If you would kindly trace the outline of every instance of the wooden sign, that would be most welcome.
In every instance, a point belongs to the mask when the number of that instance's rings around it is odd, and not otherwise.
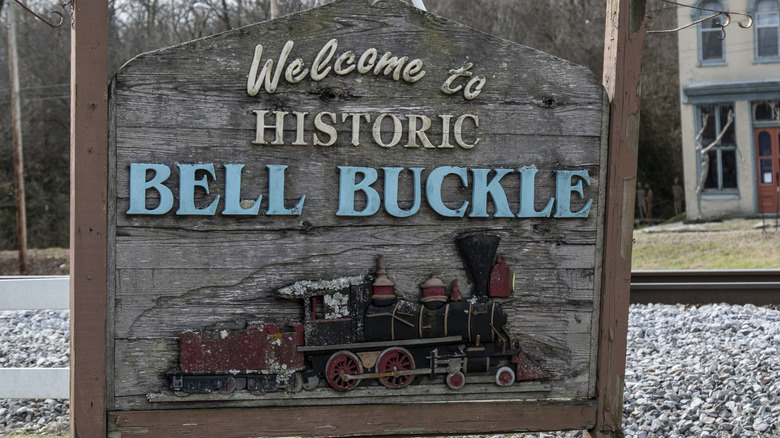
[[[511,400],[520,414],[501,430],[589,428],[594,424],[606,167],[606,102],[600,81],[589,70],[530,48],[487,35],[397,1],[338,0],[326,6],[139,56],[123,66],[111,88],[109,171],[109,307],[108,408],[117,419],[108,430],[131,431],[138,417],[122,415],[135,411],[231,412],[235,409],[289,408],[293,412],[319,412],[323,435],[349,418],[345,409],[373,404],[389,409],[452,402],[469,417]],[[426,431],[390,429],[375,425],[363,433],[422,433]],[[263,432],[294,433],[291,425]],[[484,415],[484,431],[497,427]],[[543,409],[544,421],[527,419]]]

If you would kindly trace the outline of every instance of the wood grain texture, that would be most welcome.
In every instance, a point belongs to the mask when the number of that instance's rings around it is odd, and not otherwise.
[[[478,32],[397,1],[340,0],[318,9],[142,55],[127,64],[115,77],[111,188],[113,220],[111,274],[113,353],[112,408],[118,411],[285,406],[433,403],[467,401],[556,399],[568,402],[529,404],[506,402],[496,405],[520,414],[500,426],[503,431],[591,425],[596,340],[594,324],[599,314],[601,244],[599,240],[605,207],[604,94],[597,78],[586,69],[543,53]],[[496,231],[502,238],[498,251],[518,278],[513,297],[499,300],[509,315],[509,328],[532,359],[553,376],[549,381],[500,387],[474,382],[456,394],[439,382],[390,391],[371,384],[344,396],[323,387],[305,394],[175,399],[167,389],[166,373],[178,366],[177,333],[187,330],[238,325],[249,319],[284,324],[303,319],[301,302],[279,300],[273,292],[298,281],[373,275],[377,255],[382,254],[399,297],[417,301],[420,283],[435,274],[448,283],[455,279],[467,298],[472,288],[453,241],[459,233],[475,229]],[[423,200],[419,212],[409,218],[397,218],[382,210],[369,217],[336,217],[340,166],[425,168],[424,176],[441,165],[491,169],[537,167],[535,204],[538,211],[556,194],[555,170],[587,170],[590,180],[583,193],[593,202],[587,219],[441,217]],[[218,211],[224,206],[225,164],[247,164],[242,175],[241,197],[252,200],[262,193],[261,212],[267,207],[268,165],[286,165],[285,202],[289,207],[305,194],[303,212],[297,216],[177,216],[173,211],[160,216],[128,215],[130,163],[159,163],[175,171],[166,183],[178,200],[177,164],[215,163],[215,180],[209,180],[210,194],[196,190],[196,204],[202,207],[221,195]],[[295,43],[291,58],[301,57],[308,65],[329,39],[338,38],[338,51],[375,49],[424,60],[426,76],[414,85],[371,74],[330,75],[320,81],[305,80],[295,85],[282,81],[274,94],[246,95],[246,79],[256,43],[264,46],[263,59],[274,59],[288,39]],[[321,112],[348,113],[393,114],[406,126],[410,115],[425,115],[433,121],[428,135],[436,145],[443,129],[438,116],[471,114],[479,118],[479,128],[467,123],[463,138],[480,141],[473,149],[406,148],[407,127],[399,144],[386,148],[374,144],[369,123],[360,128],[360,146],[352,146],[350,125],[336,122],[337,140],[330,146],[312,146],[313,116]],[[296,133],[295,118],[287,116],[283,146],[255,145],[256,110],[308,112],[304,127],[307,146],[292,146]],[[476,100],[443,93],[440,88],[451,70],[467,62],[473,63],[472,72],[486,77],[486,85]],[[450,176],[442,187],[442,199],[449,207],[472,201],[473,178],[467,188]],[[168,421],[166,415],[116,412],[114,429],[132,435],[138,421]],[[519,210],[521,185],[517,171],[501,179],[511,211]],[[413,198],[410,175],[401,174],[399,200],[406,209]],[[533,420],[541,405],[553,412],[580,412],[556,427],[551,412]],[[369,432],[348,427],[346,417],[325,434]],[[274,419],[257,430],[284,431]],[[571,208],[580,209],[586,201],[574,195]],[[387,426],[387,434],[417,433]],[[422,433],[446,433],[425,424]],[[374,185],[384,200],[382,176]],[[320,434],[298,429],[295,434]]]
[[[645,0],[620,0],[607,2],[604,67],[603,82],[610,101],[608,172],[607,210],[605,218],[603,286],[599,326],[598,373],[597,379],[598,403],[597,423],[593,429],[583,434],[588,437],[623,437],[622,416],[624,378],[630,297],[631,255],[638,153],[638,135],[643,44],[645,33]]]
[[[491,434],[560,429],[582,429],[592,424],[595,408],[590,401],[512,402],[432,404],[425,405],[425,415],[420,415],[419,407],[398,405],[361,405],[338,407],[309,407],[297,410],[278,408],[248,409],[224,409],[210,412],[206,418],[200,409],[157,411],[109,412],[109,433],[115,438],[154,436],[219,436],[225,438],[259,436],[289,436],[295,434],[310,436],[362,436],[395,435],[410,436],[491,433]]]
[[[109,236],[107,230],[107,192],[108,91],[106,84],[108,66],[107,3],[99,0],[80,0],[72,4],[71,59],[71,125],[70,174],[71,178],[70,199],[70,306],[71,360],[70,393],[70,437],[100,437],[106,434],[106,393],[110,384],[107,380],[107,268],[106,255]]]

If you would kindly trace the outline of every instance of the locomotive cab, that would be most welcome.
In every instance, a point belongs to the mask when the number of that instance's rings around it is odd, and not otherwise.
[[[368,304],[371,285],[368,277],[359,276],[317,281],[301,281],[277,291],[277,295],[286,298],[303,300],[303,306],[305,345],[316,345],[323,346],[355,343],[363,340],[363,329],[362,316]]]

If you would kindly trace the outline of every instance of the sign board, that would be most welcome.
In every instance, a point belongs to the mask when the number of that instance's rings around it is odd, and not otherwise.
[[[605,100],[600,81],[587,69],[530,48],[487,35],[397,1],[337,0],[329,5],[142,55],[127,63],[114,78],[111,91],[109,170],[109,305],[108,410],[119,416],[130,411],[230,412],[270,407],[315,412],[345,412],[341,407],[377,405],[398,409],[457,401],[466,413],[482,411],[499,402],[515,402],[519,420],[545,406],[548,417],[575,410],[580,415],[502,426],[516,429],[592,427],[594,419],[606,171]],[[365,433],[422,433],[376,428]],[[350,420],[325,417],[321,427]],[[108,426],[121,431],[122,420]]]

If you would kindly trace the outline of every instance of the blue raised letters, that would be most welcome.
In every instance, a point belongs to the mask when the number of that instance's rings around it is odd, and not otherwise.
[[[409,210],[404,210],[398,207],[398,186],[399,174],[405,168],[397,167],[383,167],[385,184],[384,193],[385,210],[391,215],[395,217],[408,217],[413,215],[419,210],[421,203],[421,174],[424,168],[413,167],[408,169],[413,172],[413,184],[414,192],[412,205]]]
[[[300,215],[305,199],[305,195],[303,195],[292,209],[286,209],[284,205],[284,190],[285,180],[284,171],[289,166],[283,165],[266,165],[269,170],[269,190],[268,194],[269,204],[266,215]]]
[[[445,177],[451,174],[459,176],[464,186],[468,188],[468,180],[467,169],[463,167],[444,166],[433,169],[428,176],[426,182],[426,195],[427,201],[431,208],[439,214],[446,217],[463,217],[470,202],[466,201],[456,210],[453,210],[445,206],[441,197],[441,189]]]
[[[521,175],[520,209],[517,216],[522,218],[541,217],[550,217],[555,198],[551,197],[546,206],[539,213],[535,209],[535,176],[538,171],[536,168],[523,168],[518,170]]]
[[[588,199],[584,206],[579,210],[575,212],[571,212],[571,193],[576,193],[582,198],[584,197],[582,181],[584,180],[587,185],[590,185],[589,176],[587,170],[577,170],[573,171],[563,170],[556,170],[556,196],[558,200],[556,206],[555,218],[586,218],[588,216],[593,199]],[[582,179],[575,184],[572,184],[572,180],[575,176]]]
[[[220,195],[216,195],[216,197],[209,206],[201,209],[196,207],[194,201],[194,197],[195,187],[201,187],[205,189],[206,194],[209,194],[208,179],[209,174],[212,179],[216,179],[213,164],[208,164],[177,164],[180,173],[179,208],[176,213],[178,215],[214,215],[216,211]],[[208,174],[199,179],[195,179],[195,175],[198,170],[204,170]]]
[[[243,208],[241,205],[240,193],[241,187],[241,174],[244,164],[225,164],[225,172],[226,176],[225,189],[225,207],[221,214],[226,215],[257,215],[259,210],[262,197],[261,193],[250,208]]]
[[[446,217],[464,217],[470,204],[472,207],[468,217],[481,218],[489,217],[487,203],[492,198],[495,212],[491,216],[498,218],[514,217],[525,218],[588,218],[594,199],[585,197],[584,186],[591,185],[588,170],[555,170],[555,196],[548,199],[543,209],[536,212],[536,197],[535,181],[538,171],[534,166],[517,169],[470,168],[453,166],[442,166],[429,171],[425,183],[425,196],[429,207],[437,214]],[[405,219],[418,213],[422,205],[423,167],[382,167],[384,188],[382,198],[379,189],[373,187],[378,181],[378,170],[370,167],[338,166],[340,173],[336,216],[363,217],[375,215],[383,205],[387,215]],[[129,202],[128,215],[163,215],[171,211],[176,200],[171,189],[164,184],[171,176],[171,167],[165,164],[131,163],[129,175]],[[220,193],[211,194],[210,186],[217,183],[215,164],[211,163],[177,164],[179,175],[179,194],[177,215],[215,215],[221,197]],[[241,200],[242,174],[245,164],[225,164],[224,203],[223,215],[235,215],[255,216],[259,214],[263,195],[259,195],[254,199]],[[265,215],[301,216],[306,195],[302,195],[292,208],[285,208],[285,165],[268,165],[268,208]],[[473,178],[471,200],[462,202],[456,209],[444,204],[442,191],[446,178],[451,175],[459,178],[463,188],[469,188],[469,171]],[[519,207],[516,216],[512,212],[501,179],[516,171],[520,176]],[[406,209],[399,207],[399,193],[402,171],[411,171],[412,196],[411,203]],[[156,207],[147,208],[149,190],[157,191],[159,201]],[[205,208],[196,206],[196,191],[199,187],[206,193],[198,192],[203,204],[210,202]],[[365,206],[359,211],[356,207],[356,200],[365,200]],[[583,206],[572,212],[572,201]],[[460,193],[464,190],[448,190],[448,193]],[[404,184],[410,183],[407,175],[404,179]],[[409,193],[408,187],[404,186],[404,193]],[[454,199],[448,199],[447,203],[455,203]]]
[[[173,195],[170,189],[162,184],[170,176],[171,171],[168,166],[161,164],[131,163],[130,168],[130,178],[129,187],[130,193],[129,208],[126,214],[138,214],[161,215],[167,213],[172,208],[174,200]],[[160,196],[160,200],[158,206],[153,209],[146,209],[146,191],[150,189],[156,189]],[[146,181],[146,174],[149,169],[156,172],[151,180]]]
[[[496,173],[488,184],[487,179],[488,175],[492,169],[484,169],[476,168],[471,170],[474,178],[473,183],[472,208],[469,217],[488,217],[487,208],[487,198],[488,194],[492,197],[495,208],[494,217],[514,217],[510,210],[505,192],[500,183],[501,178],[507,174],[512,172],[512,169],[495,169]]]
[[[373,188],[369,186],[378,179],[378,173],[375,169],[366,167],[338,166],[340,172],[339,195],[339,206],[336,216],[370,216],[376,213],[380,209],[381,201],[378,192]],[[355,194],[358,191],[362,191],[366,197],[366,205],[364,209],[356,212],[354,204]],[[363,177],[359,183],[356,183],[356,177],[359,172]]]

